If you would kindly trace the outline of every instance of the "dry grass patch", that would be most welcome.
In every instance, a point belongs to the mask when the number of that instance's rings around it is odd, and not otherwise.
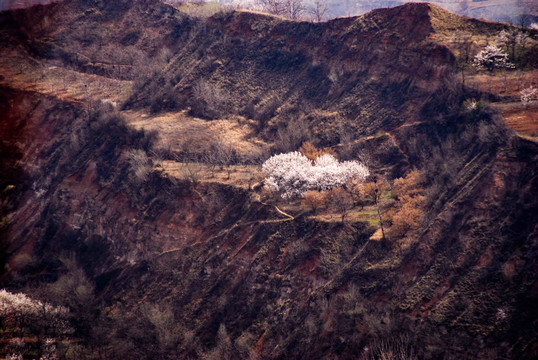
[[[345,221],[353,223],[356,222],[367,222],[371,225],[375,227],[379,226],[379,220],[377,216],[377,211],[375,206],[366,206],[362,209],[353,209],[346,214]],[[330,208],[319,211],[319,214],[310,216],[310,218],[314,219],[318,221],[329,222],[341,222],[341,213],[335,212],[333,208]]]
[[[1,83],[17,89],[32,91],[54,96],[67,101],[87,101],[108,100],[119,104],[126,100],[131,93],[132,82],[113,79],[101,76],[83,73],[42,62],[19,54],[14,50],[4,56],[0,57],[0,74],[3,78]]]
[[[248,165],[232,165],[222,168],[218,168],[214,170],[208,165],[201,163],[186,163],[171,161],[163,161],[156,163],[155,168],[163,171],[171,177],[197,182],[210,182],[236,186],[244,189],[248,189],[263,179],[263,174],[258,166]]]
[[[510,71],[500,72],[494,75],[484,74],[479,74],[468,76],[466,83],[471,87],[480,91],[492,93],[506,99],[505,101],[491,104],[492,106],[500,111],[508,127],[523,135],[531,136],[535,137],[538,133],[538,107],[537,100],[533,100],[527,107],[520,102],[520,91],[530,87],[538,88],[538,70],[534,70],[529,72],[515,71]]]
[[[535,104],[531,107],[526,108],[518,103],[519,107],[514,106],[511,108],[506,109],[502,111],[502,115],[505,122],[507,126],[519,133],[525,135],[530,136],[535,138],[538,137],[538,104]]]
[[[187,115],[187,111],[165,113],[154,115],[144,111],[123,111],[128,123],[138,129],[151,130],[157,131],[160,138],[158,147],[174,152],[182,152],[186,150],[193,153],[202,153],[210,149],[212,144],[218,141],[223,143],[233,149],[240,155],[249,155],[260,151],[267,145],[260,139],[253,136],[253,129],[251,123],[241,118],[227,119],[209,121]]]
[[[209,128],[208,122],[201,119],[190,117],[185,113],[187,111],[166,113],[156,115],[152,115],[144,111],[123,111],[128,124],[138,129],[158,132],[160,139],[157,146],[173,151],[181,151],[187,142],[193,149],[204,148],[208,148],[210,143],[213,139],[213,135]]]
[[[375,206],[365,206],[362,210],[355,209],[350,211],[346,216],[346,222],[367,222],[371,225],[375,227],[379,226],[379,221],[377,215],[377,211]],[[331,208],[327,213],[322,214],[312,217],[316,219],[329,222],[341,222],[341,214],[334,212]]]
[[[488,92],[503,97],[517,98],[519,101],[520,91],[531,86],[538,87],[538,70],[528,71],[529,72],[517,71],[500,71],[492,75],[490,74],[482,73],[466,76],[466,85],[483,92]]]

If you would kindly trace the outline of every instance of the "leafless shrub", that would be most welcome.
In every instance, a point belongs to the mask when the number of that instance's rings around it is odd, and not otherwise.
[[[456,180],[460,165],[458,160],[455,158],[447,156],[447,152],[453,154],[452,146],[447,142],[443,148],[434,148],[431,152],[431,160],[427,165],[426,172],[429,182],[439,184],[441,188],[450,188]],[[432,199],[433,201],[436,195],[432,195]]]
[[[309,191],[304,194],[304,198],[301,204],[304,206],[309,207],[315,214],[319,208],[327,206],[327,196],[328,192],[324,191]]]
[[[292,264],[298,260],[304,259],[307,255],[311,248],[306,244],[304,240],[299,239],[289,244],[286,250],[286,261],[288,264]]]
[[[199,183],[202,176],[203,165],[198,162],[184,162],[180,164],[179,172],[182,178],[188,180],[194,187]]]
[[[138,149],[128,151],[127,156],[130,168],[130,173],[129,173],[131,181],[137,184],[145,182],[148,178],[152,170],[152,161],[148,157],[145,151]]]
[[[219,13],[224,13],[232,11],[234,8],[233,4],[227,4],[214,1],[197,0],[188,2],[172,0],[167,0],[166,2],[170,3],[181,11],[187,14],[192,17],[204,19],[215,15]]]
[[[250,171],[248,178],[248,189],[250,190],[257,189],[262,183],[264,179],[264,177],[263,173],[254,171]]]
[[[341,261],[342,261],[340,253],[334,248],[323,248],[321,251],[321,255],[318,264],[320,270],[329,276],[334,274],[338,269],[341,265]]]
[[[279,129],[277,134],[276,145],[279,150],[283,152],[288,152],[293,151],[297,149],[305,142],[310,141],[312,137],[312,133],[309,124],[305,117],[293,119],[286,124],[286,126]]]
[[[241,155],[240,160],[243,164],[258,165],[260,165],[270,157],[270,148],[267,146],[263,146],[253,150],[245,153]]]
[[[211,144],[210,150],[207,158],[213,166],[218,166],[221,170],[226,169],[228,176],[229,180],[233,169],[232,165],[236,163],[239,157],[235,149],[228,144],[222,141],[218,140]]]
[[[221,117],[227,110],[229,105],[229,98],[225,91],[215,84],[212,84],[208,81],[204,79],[200,79],[193,87],[193,94],[194,102],[191,110],[193,115],[202,117],[215,118]]]
[[[497,115],[493,115],[490,119],[486,120],[480,122],[478,126],[478,133],[477,133],[479,141],[491,150],[495,149],[500,145],[506,142],[508,137],[509,131],[506,126],[501,117]]]
[[[328,192],[327,199],[329,206],[341,214],[341,222],[344,223],[345,219],[349,212],[354,206],[353,200],[345,190],[341,188],[334,188]]]
[[[282,100],[278,94],[274,94],[265,101],[258,105],[258,109],[252,110],[254,114],[253,118],[255,118],[258,122],[258,129],[257,127],[258,132],[262,131],[265,128],[269,121],[275,114],[278,109],[282,103]]]
[[[256,342],[258,339],[254,334],[248,331],[244,331],[240,336],[235,339],[234,344],[236,351],[240,354],[240,358],[245,359],[253,360],[256,358],[258,358],[255,349],[254,349]]]

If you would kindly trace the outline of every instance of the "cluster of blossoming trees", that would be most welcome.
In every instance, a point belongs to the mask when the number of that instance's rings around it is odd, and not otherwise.
[[[500,48],[497,44],[492,45],[488,45],[473,58],[473,66],[478,70],[485,70],[492,72],[497,69],[515,69],[516,65],[508,60],[509,56],[507,52]],[[514,28],[515,29],[503,30],[495,37],[495,43],[504,45],[507,51],[511,49],[511,55],[512,59],[516,59],[516,46],[525,46],[529,40],[529,34],[518,29]],[[520,99],[522,104],[528,106],[538,92],[532,85],[520,91]]]
[[[349,180],[354,179],[364,180],[369,174],[368,169],[362,164],[356,161],[348,161],[340,162],[333,156],[329,154],[325,154],[320,156],[313,161],[309,159],[299,152],[291,152],[282,154],[275,155],[270,158],[263,164],[262,169],[267,175],[265,184],[280,194],[284,198],[288,198],[296,196],[301,196],[309,190],[327,190],[345,185]]]
[[[63,334],[72,332],[68,319],[69,311],[66,307],[56,306],[38,300],[32,299],[22,293],[12,293],[5,290],[0,290],[0,324],[2,328],[7,329],[17,330],[21,333],[25,333],[25,329],[33,328],[46,329],[50,332],[56,334]]]

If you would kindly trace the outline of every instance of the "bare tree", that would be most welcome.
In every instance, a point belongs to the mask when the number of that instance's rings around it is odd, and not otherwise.
[[[298,20],[301,16],[306,10],[306,8],[304,5],[302,0],[286,0],[284,1],[286,13],[285,16],[286,16],[293,20]]]
[[[470,56],[473,44],[472,38],[472,34],[468,32],[462,31],[457,31],[452,35],[451,40],[458,52],[457,60],[456,62],[457,68],[460,73],[462,81],[462,87],[465,87],[465,72],[467,69],[470,60]]]
[[[312,21],[316,22],[320,22],[326,20],[326,16],[329,11],[329,7],[327,5],[324,1],[316,0],[315,0],[313,5],[309,6],[307,10],[310,15],[311,15],[312,19]]]
[[[233,168],[231,165],[234,163],[237,158],[236,150],[229,145],[221,141],[216,141],[212,146],[212,150],[214,153],[214,160],[222,171],[226,167],[227,175],[227,179],[230,179]]]
[[[263,10],[269,13],[277,15],[283,15],[284,13],[284,4],[282,0],[258,0],[258,3]]]
[[[217,155],[214,151],[210,150],[209,149],[202,157],[202,159],[205,163],[209,169],[211,173],[211,178],[215,178],[215,172],[216,168],[218,165],[218,159]]]
[[[303,13],[307,10],[304,5],[303,0],[258,0],[258,3],[263,10],[269,13],[277,15],[282,16],[295,20],[299,19]]]
[[[345,219],[349,212],[354,206],[353,201],[349,195],[344,189],[340,188],[335,188],[330,191],[328,196],[329,198],[329,202],[330,206],[336,210],[341,215],[341,219],[342,225],[345,221]]]
[[[278,147],[281,151],[287,152],[295,150],[301,146],[305,141],[309,141],[312,137],[310,125],[305,117],[300,118],[292,119],[285,126],[278,129],[276,142]]]
[[[382,232],[382,239],[384,240],[386,239],[383,224],[380,210],[379,199],[382,191],[380,191],[378,184],[378,180],[376,176],[375,175],[373,179],[375,186],[375,203],[379,220],[379,224]]]
[[[178,170],[182,178],[189,181],[192,186],[196,186],[200,182],[202,175],[203,166],[200,162],[200,156],[197,154],[188,154],[183,156],[175,155],[175,160],[179,165]]]
[[[229,98],[225,91],[215,84],[210,83],[207,79],[200,79],[193,87],[193,96],[195,100],[193,107],[194,114],[205,117],[217,118],[222,116],[222,114],[226,112],[229,104]]]

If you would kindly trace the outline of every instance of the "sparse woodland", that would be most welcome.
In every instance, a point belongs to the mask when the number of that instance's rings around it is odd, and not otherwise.
[[[323,23],[328,11],[321,2],[259,1],[265,10],[278,16],[204,3],[76,0],[0,14],[0,87],[0,226],[0,357],[11,359],[497,359],[530,359],[536,356],[536,272],[538,248],[535,225],[538,148],[536,144],[537,30],[464,18],[428,4],[412,4]]]

